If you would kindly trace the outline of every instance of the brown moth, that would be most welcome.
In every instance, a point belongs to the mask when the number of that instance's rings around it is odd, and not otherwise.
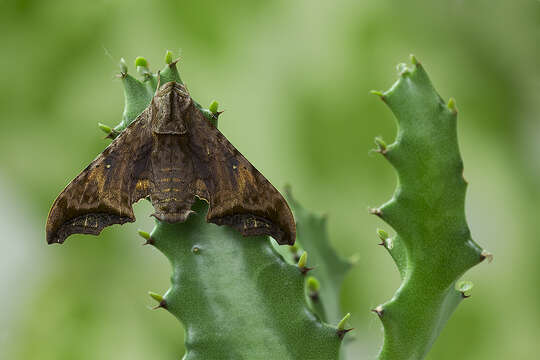
[[[295,240],[295,223],[290,209],[283,197],[270,183],[205,117],[195,105],[184,85],[176,82],[168,82],[157,91],[149,106],[84,170],[62,191],[53,204],[48,217],[46,229],[48,243],[63,243],[70,234],[78,233],[98,235],[106,226],[136,221],[131,205],[142,198],[149,197],[155,209],[153,216],[162,221],[172,223],[185,221],[191,212],[191,207],[197,197],[210,203],[206,218],[207,222],[231,226],[245,236],[270,235],[280,244],[293,244]]]

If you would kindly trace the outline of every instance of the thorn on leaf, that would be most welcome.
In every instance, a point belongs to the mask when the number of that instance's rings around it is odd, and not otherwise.
[[[119,65],[121,73],[120,75],[121,77],[125,77],[127,75],[128,71],[127,63],[126,62],[124,58],[121,58],[119,62]]]
[[[382,318],[384,313],[384,310],[381,305],[380,305],[375,308],[371,310],[373,312],[378,315],[379,318]]]
[[[479,261],[484,261],[486,258],[489,264],[490,263],[493,261],[493,254],[492,254],[485,250],[483,250],[480,256],[481,256],[481,260]]]
[[[349,329],[337,330],[337,332],[336,332],[338,337],[342,340],[347,333],[355,329],[353,328],[347,328]]]
[[[371,208],[367,211],[369,211],[369,213],[375,215],[379,217],[382,217],[382,211],[378,208]]]

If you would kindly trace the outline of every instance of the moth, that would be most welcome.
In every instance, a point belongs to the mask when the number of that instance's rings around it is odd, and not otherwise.
[[[209,208],[206,218],[207,222],[231,226],[245,236],[270,235],[280,244],[294,244],[296,231],[294,219],[288,204],[276,189],[225,137],[204,115],[195,105],[185,86],[177,82],[171,81],[158,88],[149,106],[93,161],[62,191],[52,205],[46,224],[47,243],[63,243],[68,236],[77,233],[98,235],[106,226],[135,221],[132,204],[143,198],[149,198],[156,210],[151,216],[168,223],[184,222],[192,212],[191,207],[197,197],[209,203]]]

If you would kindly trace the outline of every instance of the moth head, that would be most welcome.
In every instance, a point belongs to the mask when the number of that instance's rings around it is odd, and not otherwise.
[[[189,110],[192,100],[187,90],[184,85],[173,81],[162,85],[156,93],[152,102],[152,131],[159,134],[172,134],[181,135],[186,134],[188,130]]]

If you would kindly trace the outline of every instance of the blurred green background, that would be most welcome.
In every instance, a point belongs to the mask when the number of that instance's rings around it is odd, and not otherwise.
[[[422,61],[443,98],[455,97],[460,111],[458,131],[469,186],[466,209],[474,239],[496,256],[494,262],[476,267],[464,276],[475,283],[473,297],[460,306],[433,348],[429,359],[531,359],[540,351],[540,230],[539,217],[540,143],[539,103],[540,87],[540,2],[536,0],[366,1],[349,0],[329,1],[297,0],[264,1],[72,1],[4,0],[0,5],[1,74],[0,91],[0,225],[3,231],[0,254],[0,359],[179,359],[183,351],[182,326],[165,311],[150,311],[147,290],[162,292],[168,288],[170,271],[166,258],[150,247],[141,247],[136,228],[151,229],[149,204],[136,204],[137,223],[107,228],[100,237],[74,236],[62,246],[46,246],[44,228],[48,209],[58,192],[108,144],[95,123],[117,124],[123,107],[122,83],[114,78],[120,56],[127,59],[133,74],[135,56],[147,56],[153,69],[162,68],[165,49],[181,52],[180,71],[193,96],[204,105],[217,98],[225,112],[219,126],[242,153],[278,187],[290,182],[298,199],[308,208],[329,215],[330,238],[343,256],[358,253],[359,263],[346,279],[342,294],[344,311],[351,311],[356,340],[348,346],[349,359],[374,359],[383,338],[379,320],[368,310],[390,298],[399,285],[398,273],[388,254],[377,245],[375,227],[389,228],[365,210],[389,199],[396,183],[394,172],[386,161],[368,153],[377,134],[391,140],[396,132],[392,114],[369,89],[387,89],[396,79],[395,65],[413,53]]]

